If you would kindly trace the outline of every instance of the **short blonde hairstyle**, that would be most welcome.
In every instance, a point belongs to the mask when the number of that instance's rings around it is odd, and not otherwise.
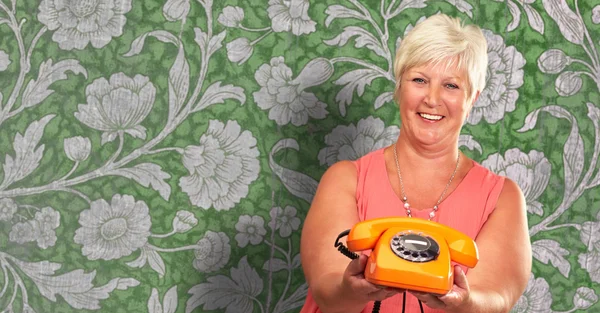
[[[466,70],[468,82],[467,95],[468,99],[472,99],[477,91],[482,91],[485,86],[488,62],[487,47],[487,42],[480,28],[475,25],[465,25],[457,18],[452,18],[444,14],[436,14],[417,24],[403,39],[395,57],[394,72],[396,83],[395,95],[400,85],[402,75],[408,70],[416,66],[445,63],[446,68],[454,66],[460,70]]]

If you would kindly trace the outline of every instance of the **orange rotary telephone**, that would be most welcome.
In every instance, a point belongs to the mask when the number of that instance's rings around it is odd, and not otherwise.
[[[347,240],[348,250],[355,252],[364,250],[373,249],[367,261],[364,275],[366,280],[374,284],[424,292],[444,295],[451,290],[453,283],[453,267],[451,263],[453,261],[471,268],[475,267],[479,259],[477,246],[470,237],[454,229],[438,223],[417,218],[399,217],[374,219],[358,223],[350,230]]]

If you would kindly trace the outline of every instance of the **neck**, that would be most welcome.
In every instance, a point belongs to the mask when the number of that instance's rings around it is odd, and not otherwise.
[[[400,133],[397,142],[397,148],[398,158],[404,162],[408,166],[417,166],[422,167],[431,164],[435,164],[437,168],[448,165],[454,166],[459,153],[457,141],[449,145],[439,144],[428,146],[421,145],[421,144],[412,142]]]

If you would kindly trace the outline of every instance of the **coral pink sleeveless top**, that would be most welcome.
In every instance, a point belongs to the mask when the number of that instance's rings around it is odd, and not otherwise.
[[[474,161],[473,166],[453,192],[448,195],[440,204],[433,220],[458,230],[475,239],[490,214],[493,212],[504,183],[504,178],[493,173]],[[394,192],[388,178],[384,157],[384,147],[368,154],[353,162],[356,166],[358,179],[357,184],[356,197],[359,219],[362,221],[380,217],[401,216],[406,216],[403,203]],[[382,301],[380,312],[384,313],[401,312],[402,304],[402,293]],[[305,304],[300,313],[321,313],[312,296],[309,288]],[[412,313],[420,312],[418,300],[407,292],[406,301],[406,313]],[[428,219],[431,209],[419,210],[413,209],[411,213],[412,217]],[[424,312],[429,313],[445,313],[441,310],[433,310],[423,304]],[[362,313],[371,313],[373,306],[373,301],[363,309]],[[462,267],[466,274],[468,268]]]

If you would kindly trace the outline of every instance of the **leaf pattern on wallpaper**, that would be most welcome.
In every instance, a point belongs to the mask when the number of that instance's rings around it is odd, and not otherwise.
[[[110,171],[105,174],[109,175],[122,176],[134,180],[144,187],[150,187],[159,192],[160,196],[168,202],[171,192],[171,186],[165,181],[171,178],[171,175],[163,171],[159,165],[152,163],[141,163],[129,168],[122,168],[118,170]]]
[[[512,17],[512,21],[508,25],[506,29],[509,32],[514,31],[520,24],[522,15],[518,5],[522,6],[522,7],[526,14],[527,19],[531,28],[537,32],[543,35],[545,27],[543,20],[540,14],[531,5],[535,0],[516,1],[510,0],[506,1],[504,0],[493,0],[493,1],[506,3],[507,6]]]
[[[568,111],[561,107],[554,105],[550,105],[538,109],[527,115],[525,119],[525,123],[522,128],[517,131],[523,132],[534,128],[537,122],[539,113],[542,112],[546,112],[558,118],[567,119],[571,124],[571,130],[568,138],[565,144],[563,158],[565,178],[565,189],[564,194],[565,198],[569,197],[576,187],[582,173],[584,165],[584,148],[583,141],[579,132],[577,121]]]
[[[15,153],[14,157],[9,154],[5,155],[5,160],[3,165],[4,175],[4,179],[0,186],[1,191],[11,184],[20,180],[26,177],[34,171],[39,165],[44,153],[45,144],[39,144],[44,132],[46,125],[56,116],[52,114],[45,116],[39,120],[33,122],[28,126],[23,135],[17,133],[14,138],[13,147]]]
[[[594,153],[592,157],[592,164],[596,164],[593,162],[598,162],[598,158],[600,157],[600,108],[596,105],[590,102],[586,103],[588,110],[588,116],[593,123],[595,130],[595,136]],[[600,171],[598,171],[595,177],[588,183],[588,188],[592,188],[600,185]]]
[[[171,43],[178,47],[179,40],[176,36],[166,31],[160,30],[148,32],[142,35],[137,38],[131,43],[131,47],[129,51],[122,56],[129,57],[134,56],[140,54],[144,46],[146,38],[149,36],[153,37],[162,42],[167,43]]]
[[[19,269],[33,281],[41,295],[54,302],[57,301],[56,295],[60,295],[71,306],[76,309],[84,309],[95,310],[100,309],[99,301],[108,298],[109,294],[116,289],[125,290],[139,285],[139,281],[132,278],[113,278],[106,284],[95,288],[92,282],[96,275],[95,271],[87,273],[80,269],[63,274],[57,275],[54,273],[61,268],[61,264],[45,261],[31,263],[22,261],[15,258],[9,257],[8,259],[15,263]]]
[[[340,113],[345,116],[346,112],[346,107],[352,103],[354,92],[360,97],[364,94],[366,86],[370,85],[374,79],[378,78],[385,77],[381,72],[373,69],[358,69],[346,73],[336,80],[333,84],[344,86],[337,94],[335,99],[339,106]]]
[[[317,189],[318,182],[309,176],[289,169],[281,166],[275,162],[274,157],[277,153],[287,148],[290,148],[299,151],[300,147],[295,139],[282,139],[274,145],[269,155],[269,164],[272,170],[281,181],[290,193],[310,203]]]
[[[246,101],[246,97],[244,93],[244,89],[230,85],[221,86],[222,81],[218,81],[213,84],[209,86],[200,99],[197,105],[193,108],[192,112],[196,112],[202,110],[211,105],[221,103],[228,99],[234,99],[238,101],[243,105]]]
[[[151,295],[148,301],[148,313],[175,313],[178,304],[177,291],[177,286],[174,286],[165,293],[162,304],[161,303],[158,290],[156,288],[152,288]]]
[[[147,263],[150,267],[153,270],[157,273],[159,278],[163,278],[166,272],[166,269],[164,261],[158,252],[146,246],[140,247],[140,254],[138,258],[133,261],[125,263],[129,266],[135,268],[140,268],[144,267]]]
[[[225,313],[244,312],[252,312],[254,307],[253,299],[263,291],[263,282],[255,269],[251,267],[247,260],[247,256],[243,256],[239,262],[237,267],[232,267],[230,271],[230,277],[224,275],[212,276],[207,279],[207,283],[203,283],[192,287],[188,292],[191,296],[186,303],[186,313],[190,313],[198,307],[201,307],[205,310],[212,310],[225,308]]]
[[[23,93],[22,98],[23,98],[21,106],[24,108],[28,108],[37,105],[54,92],[53,90],[49,90],[48,87],[56,81],[68,79],[66,72],[71,72],[74,74],[82,74],[87,80],[87,70],[80,65],[78,60],[73,59],[63,60],[53,64],[53,60],[49,59],[41,64],[38,73],[38,78],[29,82]]]
[[[568,260],[564,257],[570,254],[569,251],[561,247],[559,243],[553,240],[543,239],[532,243],[532,253],[534,257],[540,261],[545,264],[551,264],[558,269],[561,274],[568,278],[571,266]]]
[[[304,283],[288,298],[281,302],[276,305],[273,311],[275,313],[279,313],[288,312],[299,307],[302,307],[305,301],[307,295],[308,289],[308,284]]]
[[[168,121],[173,120],[184,104],[187,97],[189,87],[190,71],[189,65],[185,55],[184,46],[180,43],[178,43],[178,53],[174,63],[169,72],[169,80],[168,84],[169,88],[169,112]]]
[[[329,40],[325,40],[324,43],[328,45],[335,46],[344,46],[355,36],[355,43],[354,48],[360,48],[365,47],[371,50],[376,54],[382,57],[386,57],[386,53],[380,43],[373,35],[362,28],[354,26],[346,26],[341,34],[336,37]]]
[[[547,13],[557,24],[560,31],[566,39],[572,43],[580,45],[584,42],[585,27],[581,18],[574,12],[571,9],[565,1],[557,0],[542,0],[542,3]]]

